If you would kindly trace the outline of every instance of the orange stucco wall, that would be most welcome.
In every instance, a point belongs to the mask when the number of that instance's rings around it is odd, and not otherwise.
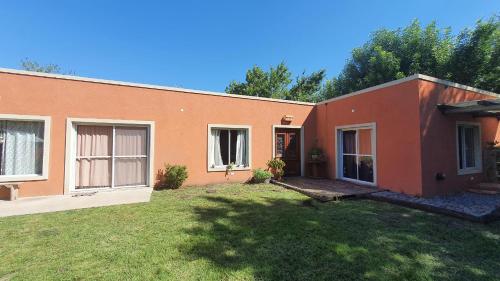
[[[303,125],[305,132],[305,148],[307,152],[312,145],[316,120],[313,116],[313,106],[206,95],[95,83],[11,74],[0,72],[0,113],[51,116],[52,120],[49,172],[49,180],[26,182],[20,189],[20,197],[59,194],[64,193],[66,121],[69,117],[84,118],[138,120],[155,121],[155,136],[154,171],[160,169],[166,163],[187,165],[189,174],[187,185],[215,183],[229,181],[247,181],[251,176],[251,171],[235,171],[235,175],[226,178],[225,172],[207,172],[207,132],[208,124],[225,124],[248,125],[252,127],[251,149],[252,153],[252,168],[265,167],[266,163],[272,156],[272,125],[280,125],[283,115],[294,115],[291,125]]]
[[[463,190],[476,184],[483,179],[483,174],[458,175],[457,167],[456,126],[457,121],[462,121],[475,122],[481,124],[481,129],[482,147],[484,148],[487,142],[491,142],[499,139],[500,132],[498,121],[495,117],[481,118],[474,118],[469,115],[461,115],[457,116],[443,115],[437,108],[437,104],[448,103],[456,103],[471,100],[493,99],[495,97],[452,87],[447,87],[443,85],[422,80],[419,80],[420,118],[421,148],[422,156],[422,174],[423,196],[429,196],[452,193]],[[446,174],[446,179],[441,181],[436,181],[435,176],[437,172]]]
[[[379,187],[416,195],[422,195],[421,184],[421,168],[419,103],[418,80],[413,80],[392,86],[336,100],[317,106],[317,132],[318,144],[327,152],[330,164],[328,170],[331,178],[335,178],[336,172],[335,137],[336,139],[335,127],[367,123],[376,123],[376,147],[377,183]]]

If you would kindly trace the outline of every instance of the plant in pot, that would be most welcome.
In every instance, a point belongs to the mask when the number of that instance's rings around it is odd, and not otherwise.
[[[272,178],[273,174],[270,172],[263,169],[258,168],[258,169],[253,170],[253,182],[256,183],[270,183],[270,179]]]
[[[267,162],[268,170],[273,174],[273,178],[277,180],[281,180],[284,174],[284,169],[285,165],[286,165],[284,161],[278,158],[273,158],[275,159],[272,159]]]
[[[230,163],[226,166],[226,176],[229,175],[234,175],[234,172],[233,172],[235,165],[236,164],[232,162]]]

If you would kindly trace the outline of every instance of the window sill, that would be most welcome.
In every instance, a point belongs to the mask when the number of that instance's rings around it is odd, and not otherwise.
[[[226,167],[217,167],[213,168],[208,168],[208,172],[225,172],[227,171]],[[232,169],[233,173],[235,171],[247,171],[251,170],[251,167],[236,167]]]
[[[16,182],[33,181],[39,181],[48,180],[48,177],[43,175],[16,175],[18,176],[12,175],[13,176],[8,175],[10,176],[0,176],[0,183]]]
[[[457,175],[462,175],[477,174],[482,173],[482,169],[464,169],[462,170],[458,170]]]

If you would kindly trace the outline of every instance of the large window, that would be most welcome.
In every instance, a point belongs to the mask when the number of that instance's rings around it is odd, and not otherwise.
[[[0,181],[32,180],[46,178],[48,172],[44,161],[48,161],[48,150],[48,146],[46,146],[46,130],[48,126],[49,119],[40,117],[43,120],[30,120],[30,118],[25,116],[18,116],[7,119],[4,115],[0,115]]]
[[[478,125],[474,124],[463,123],[459,123],[457,126],[457,144],[458,166],[458,173],[461,174],[476,173],[481,171],[481,162],[480,139],[480,129]]]
[[[133,186],[144,186],[148,184],[148,127],[121,126],[77,125],[77,138],[75,174],[75,188],[80,189],[114,187]]]
[[[338,130],[338,134],[337,136],[339,141],[338,150],[338,161],[339,177],[343,179],[369,183],[375,183],[375,147],[374,143],[375,136],[374,127],[372,125],[349,128],[343,128]]]
[[[228,164],[233,164],[236,169],[244,169],[250,167],[250,147],[249,143],[250,139],[250,128],[247,126],[231,126],[228,125],[224,126],[209,126],[208,164],[209,170],[225,170]]]

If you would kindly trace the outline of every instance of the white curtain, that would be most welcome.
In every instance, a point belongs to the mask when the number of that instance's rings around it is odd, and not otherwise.
[[[5,121],[0,123],[0,130],[4,131],[4,154],[2,158],[5,175],[25,175],[41,173],[41,169],[43,156],[43,151],[39,149],[37,151],[37,143],[43,144],[43,123],[39,122],[15,121]]]
[[[130,186],[147,185],[147,129],[138,127],[117,127],[115,130],[115,153],[117,158],[115,160],[115,186]]]
[[[220,130],[216,129],[212,129],[211,131],[211,135],[209,147],[210,151],[209,152],[209,159],[210,167],[221,166],[223,165],[222,157],[221,153],[220,144]]]
[[[239,130],[237,131],[236,152],[236,160],[235,164],[238,166],[245,166],[246,164],[246,131],[244,130]]]
[[[75,183],[76,188],[111,187],[111,182],[112,142],[113,128],[109,126],[93,126],[79,125],[77,131],[77,157],[75,171],[76,182]]]

